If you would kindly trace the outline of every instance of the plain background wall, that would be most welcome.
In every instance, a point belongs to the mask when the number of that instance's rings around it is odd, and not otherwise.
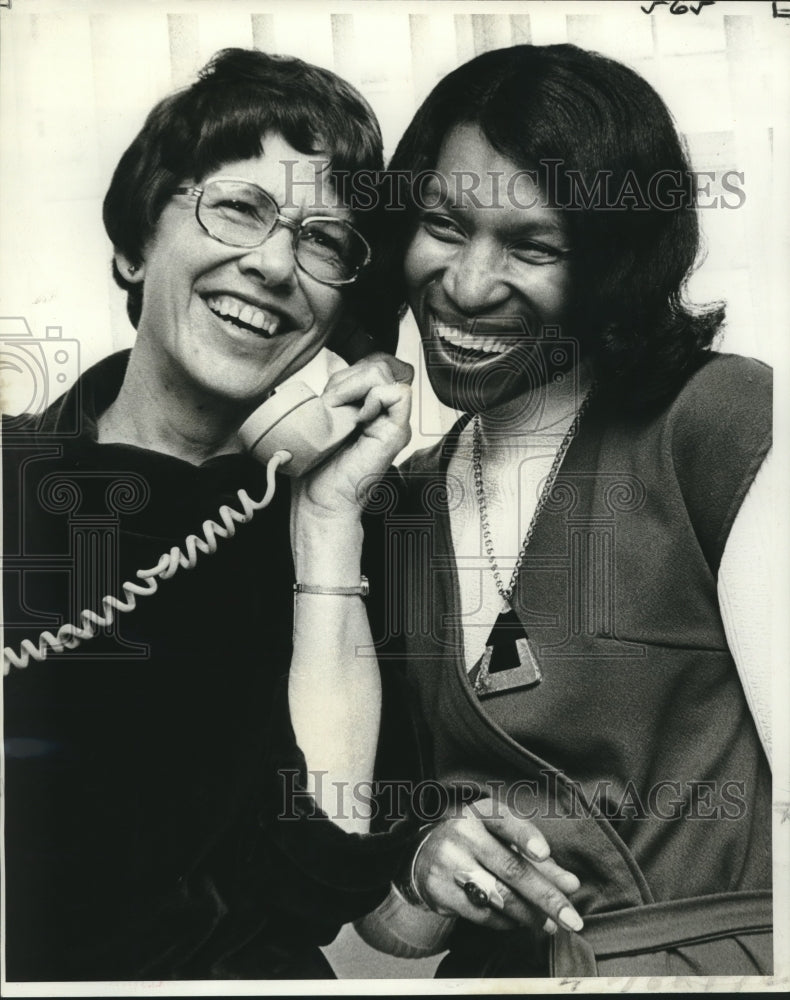
[[[646,14],[649,2],[565,2],[289,3],[205,0],[158,2],[14,0],[12,10],[0,8],[0,387],[10,412],[45,404],[97,359],[134,342],[122,295],[112,282],[109,265],[111,250],[101,225],[101,202],[115,164],[155,102],[174,88],[188,84],[217,48],[236,45],[296,55],[335,70],[362,90],[380,117],[388,156],[420,101],[446,72],[484,50],[517,43],[574,42],[624,61],[646,77],[664,97],[688,139],[697,171],[742,171],[745,203],[736,210],[711,208],[701,212],[708,253],[690,288],[697,301],[727,298],[729,322],[720,347],[760,358],[779,367],[781,393],[777,409],[780,434],[786,425],[788,253],[788,65],[790,18],[775,17],[772,2],[726,2],[677,16],[665,4]],[[347,928],[328,952],[341,976],[430,975],[433,963],[399,963],[370,953]],[[399,353],[418,367],[413,449],[446,430],[454,415],[437,404],[420,370],[418,342],[412,322],[405,320]],[[55,361],[53,344],[46,345],[46,385],[20,361],[17,317],[26,318],[35,341],[46,339],[47,328],[61,328],[63,363]],[[319,388],[332,357],[313,363],[309,377]],[[777,751],[781,767],[788,757],[780,737]]]

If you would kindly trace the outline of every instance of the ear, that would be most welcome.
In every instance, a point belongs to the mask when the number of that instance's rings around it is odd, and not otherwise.
[[[144,261],[138,264],[133,263],[124,253],[116,249],[114,252],[114,258],[115,264],[120,274],[124,280],[132,284],[136,284],[140,283],[144,280],[145,270],[145,265]]]

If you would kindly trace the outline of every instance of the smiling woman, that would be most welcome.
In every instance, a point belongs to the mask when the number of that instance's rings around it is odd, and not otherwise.
[[[769,573],[761,560],[760,525],[770,517],[771,370],[757,360],[710,350],[725,313],[722,303],[694,307],[684,293],[700,247],[694,174],[669,112],[653,88],[628,66],[572,45],[520,45],[486,52],[452,72],[426,97],[389,163],[392,175],[412,177],[411,202],[390,220],[395,295],[412,308],[422,340],[427,374],[439,399],[465,412],[440,442],[410,457],[390,483],[390,551],[404,554],[391,573],[392,633],[402,636],[408,673],[424,718],[426,775],[444,790],[446,809],[426,831],[390,897],[358,927],[367,940],[395,954],[427,955],[448,948],[439,975],[500,977],[767,974],[772,971],[771,772],[763,639],[769,632],[765,603],[753,595]],[[671,205],[618,194],[646,190],[660,174],[676,177],[681,196]],[[676,812],[656,805],[668,788],[677,790]],[[619,195],[610,202],[590,196],[603,182]],[[743,796],[732,813],[721,807],[735,786]]]
[[[420,329],[428,361],[427,372],[436,395],[445,404],[459,410],[477,412],[507,401],[527,388],[537,366],[545,368],[548,359],[538,357],[555,346],[541,337],[543,328],[562,328],[565,336],[573,337],[571,283],[573,270],[567,223],[561,211],[542,205],[538,187],[522,175],[518,202],[511,194],[516,190],[511,178],[524,173],[513,161],[494,150],[477,124],[460,124],[448,133],[439,152],[436,173],[447,178],[466,176],[493,179],[484,200],[470,197],[445,201],[434,209],[422,209],[404,259],[404,277],[409,289],[408,300]]]
[[[135,264],[121,249],[116,251],[116,268],[128,284],[144,286],[135,347],[120,394],[99,421],[99,440],[122,440],[120,428],[133,429],[141,441],[165,451],[175,447],[161,436],[175,430],[169,417],[163,428],[152,424],[158,417],[152,405],[167,388],[168,408],[175,403],[190,425],[186,434],[194,443],[195,413],[200,411],[200,431],[214,447],[228,437],[233,448],[236,427],[274,388],[313,358],[325,343],[339,315],[342,297],[335,278],[316,277],[304,268],[300,225],[320,207],[338,199],[333,191],[328,158],[299,152],[277,133],[267,132],[261,138],[262,155],[251,159],[226,162],[203,182],[211,191],[224,176],[238,178],[265,197],[293,204],[287,223],[267,231],[253,245],[245,232],[233,246],[226,213],[221,238],[204,226],[218,214],[199,201],[196,212],[191,191],[178,186]],[[336,225],[348,223],[349,211],[337,207]],[[107,199],[111,205],[114,193],[112,185]],[[232,211],[239,213],[238,194]]]
[[[327,410],[350,403],[354,438],[317,473],[293,484],[274,477],[282,452],[265,469],[244,452],[236,431],[257,405],[328,343],[340,351],[356,335],[370,244],[344,202],[340,173],[382,165],[377,123],[363,98],[335,75],[302,62],[249,50],[223,50],[194,85],[159,102],[114,172],[103,215],[114,249],[113,272],[138,333],[134,347],[91,368],[47,412],[4,420],[5,612],[5,806],[6,976],[13,981],[322,977],[333,975],[317,946],[386,891],[388,864],[345,866],[336,852],[341,833],[325,815],[309,826],[308,856],[325,859],[326,871],[317,880],[280,844],[274,759],[280,730],[297,739],[297,766],[328,771],[351,784],[370,779],[375,752],[381,681],[375,662],[356,655],[372,642],[363,596],[361,511],[354,487],[363,474],[384,470],[408,439],[409,392],[384,361],[362,362],[332,378],[322,399]],[[287,684],[320,701],[320,711],[288,719]],[[370,813],[338,805],[338,825],[356,832],[367,831]],[[320,475],[333,475],[348,487],[328,494]],[[397,836],[381,847],[396,859],[403,847]],[[394,327],[382,314],[380,336]]]
[[[202,435],[212,448],[236,448],[234,430],[274,387],[313,358],[327,341],[340,315],[341,286],[354,281],[370,253],[360,251],[339,280],[334,273],[303,266],[310,255],[305,252],[306,218],[327,216],[368,245],[350,224],[351,214],[342,200],[345,178],[359,169],[375,170],[381,163],[379,131],[360,118],[361,99],[335,76],[297,62],[269,57],[271,68],[262,72],[258,54],[239,50],[213,62],[193,87],[161,101],[118,165],[104,203],[105,226],[115,248],[114,277],[128,295],[127,309],[138,335],[122,391],[99,425],[101,439],[117,439],[144,420],[156,421],[156,407],[140,408],[139,401],[162,399],[163,386],[188,423],[198,408]],[[266,210],[272,225],[253,240],[227,224],[228,203],[213,204],[222,177],[241,180]],[[165,443],[161,427],[138,428],[148,444],[166,451],[183,447],[184,441]],[[194,132],[194,116],[210,116],[211,126]],[[270,339],[260,336],[263,322],[276,335]],[[319,108],[318,94],[326,94],[327,108]],[[194,427],[188,427],[186,439],[196,442]],[[267,89],[266,104],[259,99],[262,87]],[[168,433],[178,432],[167,418]],[[220,305],[212,313],[208,299]],[[239,213],[238,191],[233,211]],[[277,203],[289,206],[281,214]]]

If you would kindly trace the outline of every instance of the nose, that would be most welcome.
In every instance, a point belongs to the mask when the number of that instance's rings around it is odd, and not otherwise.
[[[503,263],[499,249],[485,241],[472,240],[456,249],[451,258],[445,262],[441,280],[443,290],[461,311],[472,316],[504,304],[510,295],[510,291],[502,273]]]
[[[261,244],[246,251],[239,261],[239,265],[243,271],[254,271],[268,287],[291,286],[295,283],[297,266],[295,257],[293,232],[288,227],[277,225]]]

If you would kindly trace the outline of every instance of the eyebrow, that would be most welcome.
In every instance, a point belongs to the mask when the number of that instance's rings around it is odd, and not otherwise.
[[[535,218],[534,213],[526,214],[529,210],[525,207],[523,212],[516,211],[505,219],[508,230],[512,230],[514,236],[521,235],[525,238],[544,236],[555,237],[565,242],[569,236],[563,218],[554,214]],[[421,190],[421,201],[418,206],[424,211],[439,210],[450,212],[467,213],[471,206],[457,203],[452,197],[449,188],[443,190],[436,179],[432,176],[426,180]],[[496,205],[486,204],[482,196],[486,193],[479,188],[471,192],[481,205],[481,210],[505,207],[500,200]],[[537,209],[542,208],[540,201],[533,207]]]
[[[555,237],[563,242],[570,238],[567,229],[558,219],[557,221],[544,219],[539,220],[515,219],[512,227],[516,235],[521,234],[526,237],[543,236]]]

